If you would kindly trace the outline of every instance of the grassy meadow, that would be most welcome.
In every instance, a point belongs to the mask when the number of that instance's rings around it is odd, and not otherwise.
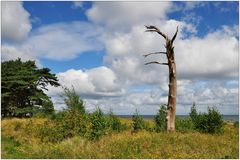
[[[112,132],[103,136],[97,140],[89,140],[79,136],[74,136],[55,143],[52,142],[42,141],[36,134],[40,126],[44,125],[47,120],[46,118],[33,118],[23,119],[13,118],[11,119],[3,119],[1,129],[2,133],[1,138],[2,145],[1,154],[2,158],[60,158],[120,158],[212,158],[216,159],[223,158],[228,158],[237,159],[239,156],[239,135],[238,128],[229,123],[224,125],[224,130],[223,134],[211,134],[201,133],[196,131],[180,132],[171,133],[163,132],[158,133],[150,131],[142,130],[134,133],[131,128],[132,120],[121,118],[121,123],[126,124],[127,129],[123,131],[114,133]],[[154,121],[148,120],[149,125],[152,126]]]

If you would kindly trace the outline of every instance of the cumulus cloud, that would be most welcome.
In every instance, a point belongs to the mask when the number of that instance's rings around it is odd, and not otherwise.
[[[197,105],[197,109],[201,112],[206,112],[208,106],[213,107],[217,107],[220,112],[224,114],[236,114],[238,111],[238,87],[234,88],[228,88],[227,81],[221,83],[214,81],[208,81],[201,85],[199,81],[178,80],[177,111],[178,115],[188,114],[194,101]],[[106,113],[111,109],[115,114],[133,114],[137,108],[140,114],[151,114],[156,113],[159,108],[161,104],[167,104],[167,97],[161,89],[155,86],[158,88],[153,89],[149,88],[151,90],[132,91],[128,90],[128,92],[119,97],[112,97],[97,99],[84,99],[86,103],[87,110],[92,111],[98,106]]]
[[[52,24],[41,27],[34,31],[23,45],[23,47],[30,50],[39,57],[56,60],[66,60],[76,58],[76,56],[84,52],[89,51],[94,51],[102,49],[101,43],[97,40],[100,34],[100,30],[93,25],[83,22],[73,22],[71,23],[62,23]]]
[[[1,46],[1,61],[4,61],[15,60],[19,58],[21,58],[22,62],[23,61],[33,60],[36,61],[36,65],[41,68],[42,66],[39,60],[33,55],[31,51],[27,50],[21,50],[11,45],[9,45],[5,44]]]
[[[129,28],[132,24],[145,23],[151,22],[153,20],[160,19],[164,19],[168,10],[171,6],[172,2],[150,2],[152,3],[146,2],[94,2],[93,7],[91,8],[87,11],[87,15],[92,22],[102,25],[108,28],[108,29],[121,30],[129,29]]]
[[[23,8],[22,3],[23,2],[1,2],[2,13],[1,16],[1,30],[2,39],[5,40],[15,42],[20,42],[25,39],[26,39],[31,29],[31,24],[29,18],[30,14]]]
[[[207,34],[205,37],[201,38],[194,37],[176,42],[176,56],[178,67],[178,74],[179,78],[194,79],[216,78],[220,78],[237,77],[238,75],[238,41],[235,35],[234,26],[231,30],[234,32],[230,32],[230,28],[223,27],[223,29],[217,31],[212,33]]]
[[[153,84],[160,83],[165,84],[164,82],[167,78],[167,71],[168,71],[166,66],[153,65],[145,66],[144,64],[149,61],[154,60],[158,60],[162,62],[168,62],[165,55],[159,57],[159,55],[148,58],[144,58],[143,55],[149,52],[165,51],[164,44],[164,39],[158,35],[144,32],[145,29],[143,25],[137,25],[132,27],[131,31],[126,33],[115,33],[117,34],[104,35],[103,42],[105,45],[107,53],[104,59],[105,63],[111,66],[113,69],[121,78],[126,80],[130,84],[145,84],[143,83]],[[171,36],[175,33],[177,25],[180,29],[179,37],[183,37],[186,32],[193,32],[192,27],[185,23],[174,20],[170,20],[166,21],[158,22],[159,25],[162,24],[161,30],[164,32],[165,30]],[[186,30],[183,33],[182,30]]]
[[[88,51],[98,51],[103,48],[102,44],[99,38],[101,34],[101,29],[96,27],[91,24],[83,22],[74,22],[70,23],[57,23],[43,26],[38,28],[32,32],[27,39],[20,44],[7,44],[3,45],[3,54],[2,58],[7,60],[11,59],[15,59],[17,57],[25,59],[28,58],[37,60],[41,58],[49,59],[54,60],[68,60],[76,58],[78,55]]]
[[[182,22],[172,20],[162,22],[160,29],[164,32],[166,31],[171,38],[175,31],[175,26],[180,25],[180,31],[175,44],[175,52],[177,64],[177,74],[180,79],[205,79],[210,78],[214,79],[219,78],[233,78],[238,76],[238,41],[236,37],[236,27],[227,27],[225,26],[221,29],[208,34],[204,38],[199,38],[195,36],[191,36],[185,39],[184,35],[186,31],[192,32],[188,25]],[[123,34],[118,33],[105,36],[104,43],[106,47],[107,54],[104,58],[105,62],[112,67],[115,72],[122,77],[127,78],[124,80],[137,84],[141,83],[144,84],[162,83],[167,80],[167,67],[158,65],[153,65],[145,66],[144,63],[153,60],[158,60],[161,62],[167,62],[166,57],[163,55],[152,56],[152,58],[145,58],[142,56],[144,53],[160,51],[165,51],[164,45],[165,43],[163,38],[156,34],[144,33],[144,26],[134,26],[130,32]],[[167,28],[170,30],[167,32]]]
[[[74,87],[77,93],[85,97],[98,98],[112,96],[119,96],[123,94],[124,92],[124,88],[122,88],[119,81],[118,80],[116,75],[111,69],[104,66],[99,67],[87,70],[77,70],[71,69],[65,72],[58,73],[57,76],[59,80],[59,83],[64,87],[70,88]],[[63,91],[61,87],[55,88],[53,87],[49,87],[49,92],[45,92],[50,96],[54,96],[62,93]]]

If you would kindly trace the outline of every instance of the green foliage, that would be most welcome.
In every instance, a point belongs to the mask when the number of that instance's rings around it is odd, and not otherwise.
[[[223,128],[223,124],[224,124],[223,118],[217,109],[208,107],[208,113],[197,113],[195,105],[193,105],[192,109],[191,107],[190,117],[194,125],[194,128],[198,130],[199,131],[206,133],[221,133]]]
[[[139,131],[145,129],[149,128],[148,127],[143,118],[144,117],[142,117],[139,115],[137,109],[136,111],[132,117],[133,125],[133,130],[135,131]]]
[[[115,131],[119,132],[126,129],[128,127],[125,125],[121,124],[121,123],[118,117],[115,116],[111,110],[106,118],[107,118],[107,125],[109,129]]]
[[[54,112],[54,107],[52,101],[48,100],[44,100],[42,105],[42,109],[41,109],[44,114],[49,115],[53,114]]]
[[[199,116],[196,109],[196,105],[194,102],[192,108],[191,106],[191,110],[189,114],[189,115],[191,119],[194,124],[194,126],[197,126],[197,124]]]
[[[71,89],[71,90],[67,88],[65,88],[64,91],[64,95],[66,98],[64,100],[68,108],[68,110],[77,110],[84,114],[85,112],[84,102],[83,101],[77,93],[76,93],[74,88]]]
[[[100,108],[98,108],[91,114],[90,114],[88,119],[90,123],[90,126],[88,126],[87,134],[87,138],[93,140],[98,139],[101,137],[99,136],[105,135],[107,128],[107,121],[103,114],[103,113]]]
[[[23,116],[27,113],[33,114],[27,109],[36,108],[43,103],[43,100],[50,100],[48,96],[42,90],[47,90],[46,87],[47,85],[51,85],[56,87],[60,85],[55,75],[50,73],[50,69],[46,68],[38,69],[34,61],[30,61],[22,62],[21,59],[7,61],[0,63],[2,64],[1,73],[1,87],[2,91],[1,98],[1,109],[3,116]]]
[[[176,124],[176,130],[182,132],[186,132],[193,131],[194,129],[194,125],[191,119],[189,118],[184,118],[180,119],[182,118],[177,118],[176,121],[175,126]]]
[[[55,114],[52,117],[52,119],[50,119],[44,123],[44,125],[39,126],[38,133],[38,135],[43,142],[51,142],[56,143],[54,142],[59,142],[67,138],[70,138],[74,136],[82,136],[84,137],[87,131],[88,119],[87,115],[75,110],[71,111],[61,112]]]
[[[155,127],[156,132],[165,131],[166,129],[166,121],[167,111],[167,107],[164,105],[162,105],[158,112],[158,114],[154,117]]]
[[[66,110],[61,110],[63,111],[58,111],[53,113],[50,117],[51,120],[57,120],[55,121],[59,120],[62,120],[67,112]]]

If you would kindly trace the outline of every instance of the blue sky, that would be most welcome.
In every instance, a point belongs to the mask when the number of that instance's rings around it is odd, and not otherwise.
[[[57,75],[62,85],[69,87],[74,86],[77,92],[85,99],[88,110],[93,110],[97,105],[107,112],[110,108],[117,114],[131,114],[137,107],[142,114],[154,114],[160,105],[166,103],[167,97],[167,69],[160,66],[143,66],[146,59],[141,56],[145,52],[164,50],[164,41],[156,35],[144,33],[144,24],[151,24],[155,25],[171,36],[175,31],[177,25],[181,28],[176,41],[175,48],[178,73],[178,99],[177,114],[187,114],[193,101],[197,103],[200,111],[205,111],[208,106],[216,106],[223,114],[238,114],[238,27],[239,13],[238,2],[108,2],[50,2],[3,2],[2,9],[2,61],[19,57],[25,60],[31,59],[36,61],[39,67],[48,67]],[[55,107],[59,109],[64,106],[59,95],[62,89],[49,87],[48,95],[52,97]],[[162,57],[153,57],[161,60]]]

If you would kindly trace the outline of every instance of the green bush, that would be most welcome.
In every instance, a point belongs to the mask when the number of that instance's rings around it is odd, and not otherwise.
[[[89,124],[87,128],[87,133],[86,135],[88,139],[93,140],[99,139],[100,137],[106,133],[107,127],[107,121],[103,114],[103,113],[100,108],[97,108],[97,110],[93,112],[93,113],[89,115],[88,120]]]
[[[64,100],[68,108],[66,109],[71,110],[77,110],[84,114],[86,112],[85,110],[85,106],[83,101],[77,93],[76,93],[74,88],[71,89],[73,90],[71,90],[67,88],[64,89],[64,94],[62,94],[66,97],[65,98]]]
[[[77,135],[84,136],[87,131],[87,127],[88,115],[86,114],[82,114],[80,111],[76,110],[71,110],[73,111],[68,111],[64,114],[63,118],[56,119],[55,122],[62,131],[63,132],[69,136],[67,137],[71,137]]]
[[[63,111],[52,114],[49,121],[45,125],[40,127],[39,130],[40,139],[43,141],[58,142],[66,138],[72,137],[75,136],[82,136],[84,137],[88,131],[89,120],[89,116],[85,111],[85,107],[83,101],[80,97],[75,91],[74,89],[70,90],[65,88],[64,92],[65,98],[65,102],[67,106],[67,109],[63,110]]]
[[[196,127],[195,126],[197,126],[198,121],[199,123],[198,117],[199,119],[199,116],[196,109],[196,105],[194,102],[192,108],[191,106],[191,110],[189,114],[189,115],[194,125],[195,129]]]
[[[156,132],[165,131],[166,129],[166,124],[167,108],[165,105],[162,105],[158,112],[158,113],[154,118],[155,126],[155,130]]]
[[[118,117],[115,116],[111,110],[106,118],[107,118],[107,126],[109,130],[115,131],[119,132],[125,129],[127,129],[125,128],[127,127],[122,124],[121,123]]]
[[[63,111],[60,111],[53,113],[50,117],[51,120],[57,120],[55,121],[63,119],[65,116],[67,112],[66,110],[61,110]]]
[[[147,129],[148,127],[143,118],[139,115],[137,109],[135,113],[132,117],[133,125],[133,130],[135,131],[144,130],[142,129]]]
[[[195,129],[202,132],[207,133],[221,133],[223,130],[223,125],[224,123],[223,118],[217,109],[208,107],[208,113],[197,113],[195,105],[193,105],[192,109],[191,107],[190,117],[193,123]]]
[[[38,133],[38,137],[44,142],[51,142],[56,143],[54,142],[59,142],[67,138],[69,138],[75,136],[85,136],[85,135],[87,131],[87,116],[86,114],[82,114],[79,112],[75,110],[76,111],[68,111],[63,114],[63,112],[58,113],[56,117],[53,118],[55,119],[50,119],[43,124],[45,125],[39,125],[37,133]]]
[[[182,132],[187,132],[192,131],[194,130],[194,126],[192,120],[189,118],[177,118],[176,120],[176,124],[175,124],[176,126],[176,130]]]

